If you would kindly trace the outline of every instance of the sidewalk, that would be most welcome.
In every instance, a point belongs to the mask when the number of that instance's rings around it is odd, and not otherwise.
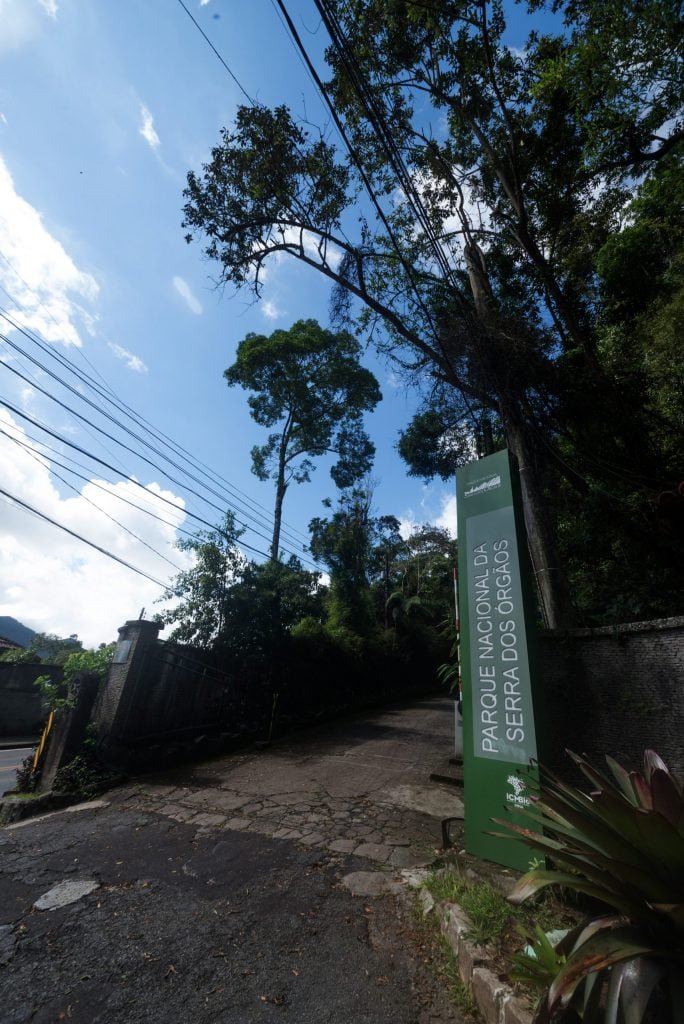
[[[0,962],[8,960],[0,984],[3,1024],[65,1020],[85,1024],[224,1022],[250,1024],[287,1012],[293,1024],[456,1024],[461,1017],[423,966],[424,954],[416,945],[411,918],[395,895],[402,886],[400,869],[431,861],[440,842],[440,818],[463,812],[457,789],[428,782],[433,766],[449,755],[453,703],[441,698],[327,725],[274,744],[269,750],[220,758],[143,779],[105,795],[108,806],[92,806],[18,824],[0,832],[0,931]],[[58,890],[73,901],[47,911],[34,906],[59,883],[83,883]]]

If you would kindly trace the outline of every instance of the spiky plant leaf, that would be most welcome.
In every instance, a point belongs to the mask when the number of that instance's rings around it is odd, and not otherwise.
[[[590,974],[603,971],[618,963],[644,955],[657,955],[659,951],[652,948],[648,942],[640,941],[636,929],[624,928],[606,928],[591,935],[586,939],[579,938],[575,949],[561,969],[549,989],[548,1004],[552,1012],[559,1006],[568,1006],[578,985]]]
[[[618,913],[591,918],[557,945],[555,953],[568,956],[537,1010],[534,1024],[549,1024],[559,1008],[573,1008],[584,1024],[641,1024],[656,987],[658,1000],[669,999],[671,1005],[661,1024],[677,1024],[684,1016],[684,916],[684,793],[654,752],[646,752],[644,773],[628,772],[608,757],[608,776],[596,770],[582,756],[570,755],[594,788],[591,794],[582,793],[541,769],[540,791],[532,808],[519,813],[544,830],[542,834],[513,821],[499,822],[533,848],[545,852],[559,871],[535,869],[519,880],[510,899],[518,903],[552,883],[595,897]]]
[[[680,836],[684,835],[684,800],[680,791],[671,775],[666,771],[656,767],[651,774],[651,781],[652,803],[653,809],[663,816],[673,827]]]
[[[605,1015],[605,1024],[618,1024],[619,1013],[624,1024],[640,1024],[648,1007],[654,992],[664,975],[663,965],[646,957],[639,957],[616,965],[611,971],[606,1000]]]
[[[637,798],[633,783],[633,777],[636,773],[629,772],[611,757],[607,754],[606,762],[618,785],[624,796],[633,804],[637,803]]]
[[[669,769],[665,763],[656,752],[651,749],[647,749],[644,754],[645,772],[647,781],[650,782],[651,776],[654,770],[658,769],[664,771],[669,774]]]

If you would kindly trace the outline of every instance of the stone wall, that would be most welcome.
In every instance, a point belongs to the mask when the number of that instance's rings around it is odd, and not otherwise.
[[[107,679],[96,699],[93,716],[101,741],[101,751],[111,764],[131,766],[145,763],[150,752],[156,757],[161,746],[192,747],[200,736],[239,735],[243,730],[248,731],[249,714],[239,701],[239,688],[222,670],[212,653],[161,641],[157,637],[160,627],[155,621],[129,620],[119,631],[119,640]]]
[[[644,749],[651,748],[661,755],[675,774],[684,780],[684,617],[600,628],[565,631],[543,631],[539,637],[539,664],[549,749],[541,753],[543,759],[559,768],[565,759],[563,752],[567,746],[578,753],[586,752],[597,761],[607,753],[629,768],[640,768]]]
[[[342,671],[340,681],[340,665],[332,666],[325,650],[292,647],[288,673],[283,673],[276,686],[257,673],[252,676],[227,675],[220,655],[157,639],[158,623],[131,619],[119,631],[119,641],[106,683],[97,697],[93,717],[99,734],[102,753],[111,764],[134,766],[158,756],[160,748],[199,749],[224,747],[243,739],[268,740],[273,735],[366,706],[433,692],[437,688],[434,671],[402,680],[387,661],[378,661],[377,671]]]
[[[564,749],[587,754],[598,764],[608,753],[629,768],[640,768],[644,749],[651,747],[663,757],[674,773],[684,779],[684,617],[604,628],[541,632],[537,644],[544,725],[538,729],[540,758],[567,778],[577,780]],[[325,684],[326,665],[303,667],[279,694],[275,709],[270,688],[227,678],[209,654],[157,640],[158,624],[132,619],[120,631],[120,644],[106,684],[100,691],[94,714],[101,736],[106,737],[112,761],[126,760],[158,745],[210,734],[236,738],[239,734],[263,738],[269,734],[272,716],[278,730],[287,730],[317,719],[362,707],[372,701],[385,702],[429,692],[429,680],[416,681],[413,690],[398,688],[394,676],[378,671],[373,693],[365,683],[355,687],[352,675],[344,691],[329,691]]]
[[[40,694],[33,683],[38,675],[49,675],[54,682],[60,681],[63,676],[62,668],[55,666],[0,662],[0,736],[6,737],[13,736],[26,737],[37,736],[45,723],[47,713]]]

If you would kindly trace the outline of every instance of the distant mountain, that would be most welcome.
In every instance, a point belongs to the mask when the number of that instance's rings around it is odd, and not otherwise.
[[[29,644],[36,632],[23,624],[14,618],[9,616],[0,616],[0,636],[12,641],[25,647]]]

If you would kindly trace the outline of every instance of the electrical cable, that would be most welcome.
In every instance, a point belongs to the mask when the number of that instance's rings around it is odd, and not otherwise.
[[[270,529],[273,524],[273,514],[211,469],[194,458],[191,453],[159,431],[151,424],[115,396],[113,391],[107,394],[90,378],[82,373],[67,359],[32,333],[21,326],[0,306],[0,314],[18,331],[49,355],[123,415],[133,420],[136,425],[151,433],[154,438],[227,492],[237,501],[247,505],[247,509],[239,508],[222,494],[214,493],[242,515],[251,518]],[[5,339],[11,345],[69,390],[92,406],[92,402],[84,398],[81,392],[67,384],[62,378],[48,370],[45,366],[14,343]],[[303,548],[308,542],[308,537],[285,522],[282,529],[282,536],[296,547]],[[165,453],[143,441],[150,450],[186,473],[185,469],[172,462]],[[111,415],[103,413],[110,421],[131,434],[138,440],[142,440]],[[193,478],[203,486],[208,486]],[[98,412],[103,411],[96,405]]]
[[[76,539],[95,549],[99,552],[149,580],[162,588],[167,590],[167,585],[113,553],[91,541],[48,516],[44,513],[0,487],[0,494],[23,509],[55,526]]]
[[[191,13],[188,9],[183,0],[178,0],[178,2],[212,50],[239,89],[252,106],[256,106],[255,102],[246,91],[234,73]]]
[[[359,66],[352,53],[338,19],[326,0],[313,0],[334,47],[343,63],[347,75],[361,101],[364,116],[379,138],[384,151],[414,214],[430,244],[441,272],[447,283],[452,279],[453,271],[446,258],[444,250],[435,233],[419,192],[387,123],[387,112],[381,100],[375,96],[367,81],[359,72]]]
[[[176,572],[181,573],[182,569],[129,528],[99,506],[72,484],[59,474],[55,472],[51,464],[50,469],[51,475],[62,482],[80,498],[99,512],[145,547],[171,566]],[[29,446],[24,444],[4,431],[0,430],[4,435],[9,437],[31,457],[40,464],[43,464],[38,454],[33,451]]]
[[[17,407],[6,399],[0,396],[0,403],[11,412],[25,420],[64,444],[105,467],[116,474],[120,473],[115,467],[75,443],[70,441]],[[211,531],[219,533],[228,540],[268,559],[270,556],[266,553],[241,540],[234,541],[219,527],[187,509],[182,508],[160,494],[155,498],[200,523]],[[126,480],[147,493],[150,493],[144,485],[131,476],[127,476]]]
[[[38,384],[32,385],[40,392],[73,416],[97,430],[124,449],[167,477],[173,483],[177,486],[185,489],[218,512],[222,515],[225,510],[195,490],[174,477],[145,455],[127,445],[94,423]],[[238,526],[270,542],[270,538],[255,527],[247,524],[238,522]],[[28,379],[22,372],[4,362],[3,366],[21,379],[27,381]],[[133,434],[134,437],[149,448],[150,446],[141,438]],[[17,347],[4,336],[0,333],[0,337],[11,345]],[[177,467],[193,479],[196,479],[181,467]],[[283,550],[291,554],[297,554],[284,546]],[[88,404],[93,405],[89,400],[84,399]],[[71,391],[75,390],[67,385]],[[127,432],[132,434],[131,430]],[[176,464],[171,462],[172,466]],[[311,564],[310,560],[306,559]]]
[[[276,12],[281,12],[292,38],[310,77],[329,110],[339,133],[355,165],[371,201],[391,240],[392,244],[417,299],[419,307],[425,317],[438,349],[442,354],[445,365],[452,376],[455,383],[459,380],[430,311],[425,306],[423,298],[415,281],[412,269],[406,260],[365,172],[359,157],[351,143],[320,78],[313,65],[284,4],[279,0],[271,0]],[[191,19],[233,80],[238,80],[224,59],[194,19]],[[477,427],[477,418],[470,400],[463,390],[462,386],[456,384],[473,424]],[[238,81],[237,83],[253,108],[258,107]],[[189,13],[183,2],[179,0],[184,9]],[[442,251],[438,241],[436,246]]]
[[[102,491],[106,494],[151,517],[163,525],[173,528],[177,533],[182,533],[191,538],[195,538],[196,534],[174,523],[164,519],[149,509],[126,498],[115,490],[111,490],[98,481],[75,470],[54,456],[60,454],[56,448],[39,441],[27,432],[23,434],[40,447],[38,449],[34,448],[0,427],[0,433],[13,441],[28,452],[40,457],[44,448],[50,451],[50,472],[53,473],[52,466],[56,465],[73,476]],[[87,469],[82,464],[61,452],[63,458],[68,458],[75,464]],[[153,497],[153,492],[147,491],[148,496]],[[111,485],[116,486],[112,481],[105,481]],[[68,481],[64,481],[68,486],[72,486]]]
[[[366,173],[361,160],[352,143],[328,93],[306,50],[283,0],[271,0],[282,12],[289,30],[309,69],[321,96],[329,110],[337,129],[360,176],[365,189],[384,227],[416,297],[418,306],[425,317],[437,346],[437,350],[441,352],[446,367],[456,383],[458,378],[439,331],[417,285],[413,268],[409,264]],[[461,385],[457,385],[473,423],[477,422],[472,406]]]

